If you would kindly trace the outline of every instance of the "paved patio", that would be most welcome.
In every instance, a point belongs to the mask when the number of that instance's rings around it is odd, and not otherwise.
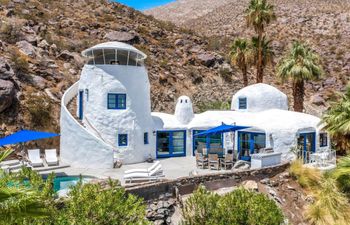
[[[126,184],[123,179],[124,171],[131,169],[149,168],[152,164],[144,162],[145,163],[141,163],[129,165],[124,165],[120,168],[112,169],[93,169],[73,168],[71,167],[55,169],[48,171],[41,171],[40,174],[47,174],[53,172],[59,175],[60,174],[70,176],[75,176],[79,175],[90,176],[102,179],[111,178],[120,180],[122,184]],[[220,172],[220,171],[205,169],[197,169],[196,164],[195,157],[176,157],[178,158],[157,159],[160,161],[163,168],[165,179],[176,179],[176,178],[189,176],[191,172],[195,172],[199,175],[203,174],[216,173]]]

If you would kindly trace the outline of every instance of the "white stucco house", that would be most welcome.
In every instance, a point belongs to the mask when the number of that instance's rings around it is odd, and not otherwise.
[[[61,115],[61,131],[60,156],[62,161],[69,164],[73,167],[86,168],[112,168],[116,160],[126,164],[142,162],[149,158],[180,157],[188,157],[205,148],[222,154],[233,152],[239,159],[250,160],[251,155],[263,149],[269,148],[281,153],[284,160],[294,158],[290,148],[297,147],[308,153],[328,149],[330,145],[329,136],[319,126],[320,119],[308,114],[289,111],[287,96],[276,88],[266,84],[256,84],[243,88],[232,96],[231,110],[223,111],[208,111],[198,114],[194,113],[191,99],[186,96],[179,97],[177,101],[174,114],[169,114],[158,112],[151,112],[150,87],[147,71],[144,65],[145,54],[132,46],[118,42],[107,42],[92,47],[82,52],[87,61],[82,70],[80,80],[68,89],[62,98]],[[249,128],[235,132],[205,136],[196,136],[203,131],[223,124],[221,123],[248,126]],[[76,115],[72,115],[67,106],[76,98],[77,110]]]

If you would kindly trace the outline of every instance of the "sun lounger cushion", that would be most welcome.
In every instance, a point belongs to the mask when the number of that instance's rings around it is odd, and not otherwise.
[[[134,173],[148,173],[154,169],[159,165],[160,165],[160,162],[158,161],[156,161],[153,165],[146,169],[133,169],[127,170],[124,172],[125,174]]]
[[[31,149],[33,150],[28,150],[28,158],[30,162],[31,165],[35,167],[36,166],[43,166],[43,161],[40,157],[40,149]]]
[[[56,149],[46,149],[45,152],[45,159],[48,165],[57,165],[58,163],[58,161]]]

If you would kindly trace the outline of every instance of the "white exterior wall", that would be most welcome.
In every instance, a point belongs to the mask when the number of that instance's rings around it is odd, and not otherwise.
[[[113,65],[85,65],[82,72],[79,84],[79,90],[83,90],[88,89],[89,96],[84,95],[84,114],[83,122],[86,127],[114,147],[117,158],[121,159],[124,164],[136,163],[145,161],[150,156],[155,158],[155,139],[152,134],[153,130],[153,121],[151,116],[150,93],[150,86],[146,70],[144,67]],[[126,109],[107,109],[107,97],[108,93],[126,94]],[[128,134],[128,146],[118,146],[118,134]],[[149,144],[144,145],[144,132],[148,132],[149,140]]]
[[[78,83],[76,83],[68,89],[62,97],[61,106],[61,113],[60,124],[61,128],[60,147],[60,158],[61,162],[77,168],[113,168],[113,148],[105,143],[100,139],[83,127],[70,113],[66,107],[70,100],[76,96],[78,89]]]

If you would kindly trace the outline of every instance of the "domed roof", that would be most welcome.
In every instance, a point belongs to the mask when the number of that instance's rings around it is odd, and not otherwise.
[[[143,57],[142,59],[148,58],[147,57],[147,55],[142,52],[134,47],[128,44],[121,42],[103,42],[105,43],[101,43],[87,49],[82,52],[82,54],[85,58],[87,55],[87,53],[93,50],[102,49],[118,49],[123,50],[132,51],[139,54]]]
[[[233,96],[231,106],[231,110],[244,111],[257,112],[266,110],[271,109],[277,109],[288,110],[288,99],[286,95],[282,92],[273,86],[262,83],[252,85],[248,86],[240,90]]]

